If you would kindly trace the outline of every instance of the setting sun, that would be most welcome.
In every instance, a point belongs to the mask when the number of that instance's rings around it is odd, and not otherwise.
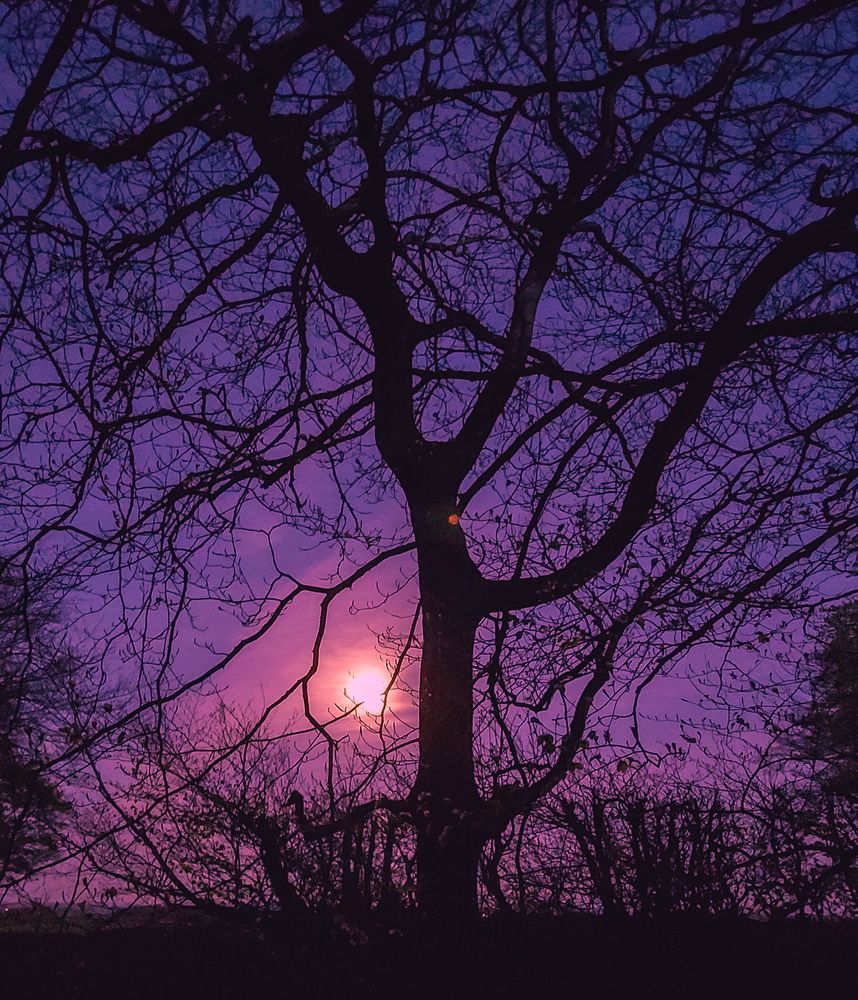
[[[361,710],[367,714],[376,715],[380,714],[384,708],[384,694],[389,682],[388,675],[382,670],[375,668],[368,668],[357,671],[354,675],[349,677],[345,687],[345,692],[349,699],[358,704]]]

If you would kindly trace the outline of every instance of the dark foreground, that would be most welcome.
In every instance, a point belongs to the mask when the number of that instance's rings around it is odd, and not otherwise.
[[[666,922],[612,921],[588,917],[483,920],[477,927],[438,930],[416,925],[398,934],[380,932],[364,941],[284,929],[210,926],[156,927],[76,933],[0,933],[0,994],[9,998],[142,998],[158,1000],[177,998],[348,998],[456,998],[509,997],[554,1000],[567,997],[726,997],[823,996],[827,989],[848,997],[858,982],[858,926],[851,924],[818,925],[792,922],[773,924],[680,918]]]

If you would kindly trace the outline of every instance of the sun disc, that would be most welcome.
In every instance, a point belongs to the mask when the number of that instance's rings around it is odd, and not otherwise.
[[[357,703],[362,711],[368,714],[377,715],[384,710],[384,696],[389,680],[385,672],[377,669],[365,669],[357,672],[349,679],[346,685],[346,694],[353,702]]]

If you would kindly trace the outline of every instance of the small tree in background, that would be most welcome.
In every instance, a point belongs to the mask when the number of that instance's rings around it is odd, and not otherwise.
[[[71,806],[45,772],[49,754],[48,735],[59,713],[63,714],[67,733],[71,727],[70,717],[64,714],[74,701],[75,679],[80,674],[80,664],[60,640],[57,605],[40,585],[9,574],[0,580],[0,880],[25,876],[56,853],[63,818]]]
[[[832,611],[827,620],[827,640],[816,658],[817,673],[813,682],[813,699],[811,707],[803,721],[804,730],[796,745],[802,754],[820,765],[822,785],[827,790],[853,799],[858,798],[858,602],[854,601]]]

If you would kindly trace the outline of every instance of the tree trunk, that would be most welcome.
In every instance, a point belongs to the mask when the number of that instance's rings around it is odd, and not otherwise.
[[[438,828],[441,824],[431,823],[417,831],[417,895],[420,912],[433,920],[442,921],[447,924],[475,919],[479,915],[477,892],[478,868],[482,845],[471,830],[462,830],[446,836]]]
[[[482,843],[475,814],[480,804],[474,774],[473,721],[473,661],[474,639],[479,616],[477,594],[478,577],[468,555],[458,519],[451,521],[453,504],[439,504],[414,520],[418,544],[423,624],[419,716],[419,770],[414,792],[418,835],[417,852],[418,907],[428,916],[442,920],[477,916],[477,872]]]

